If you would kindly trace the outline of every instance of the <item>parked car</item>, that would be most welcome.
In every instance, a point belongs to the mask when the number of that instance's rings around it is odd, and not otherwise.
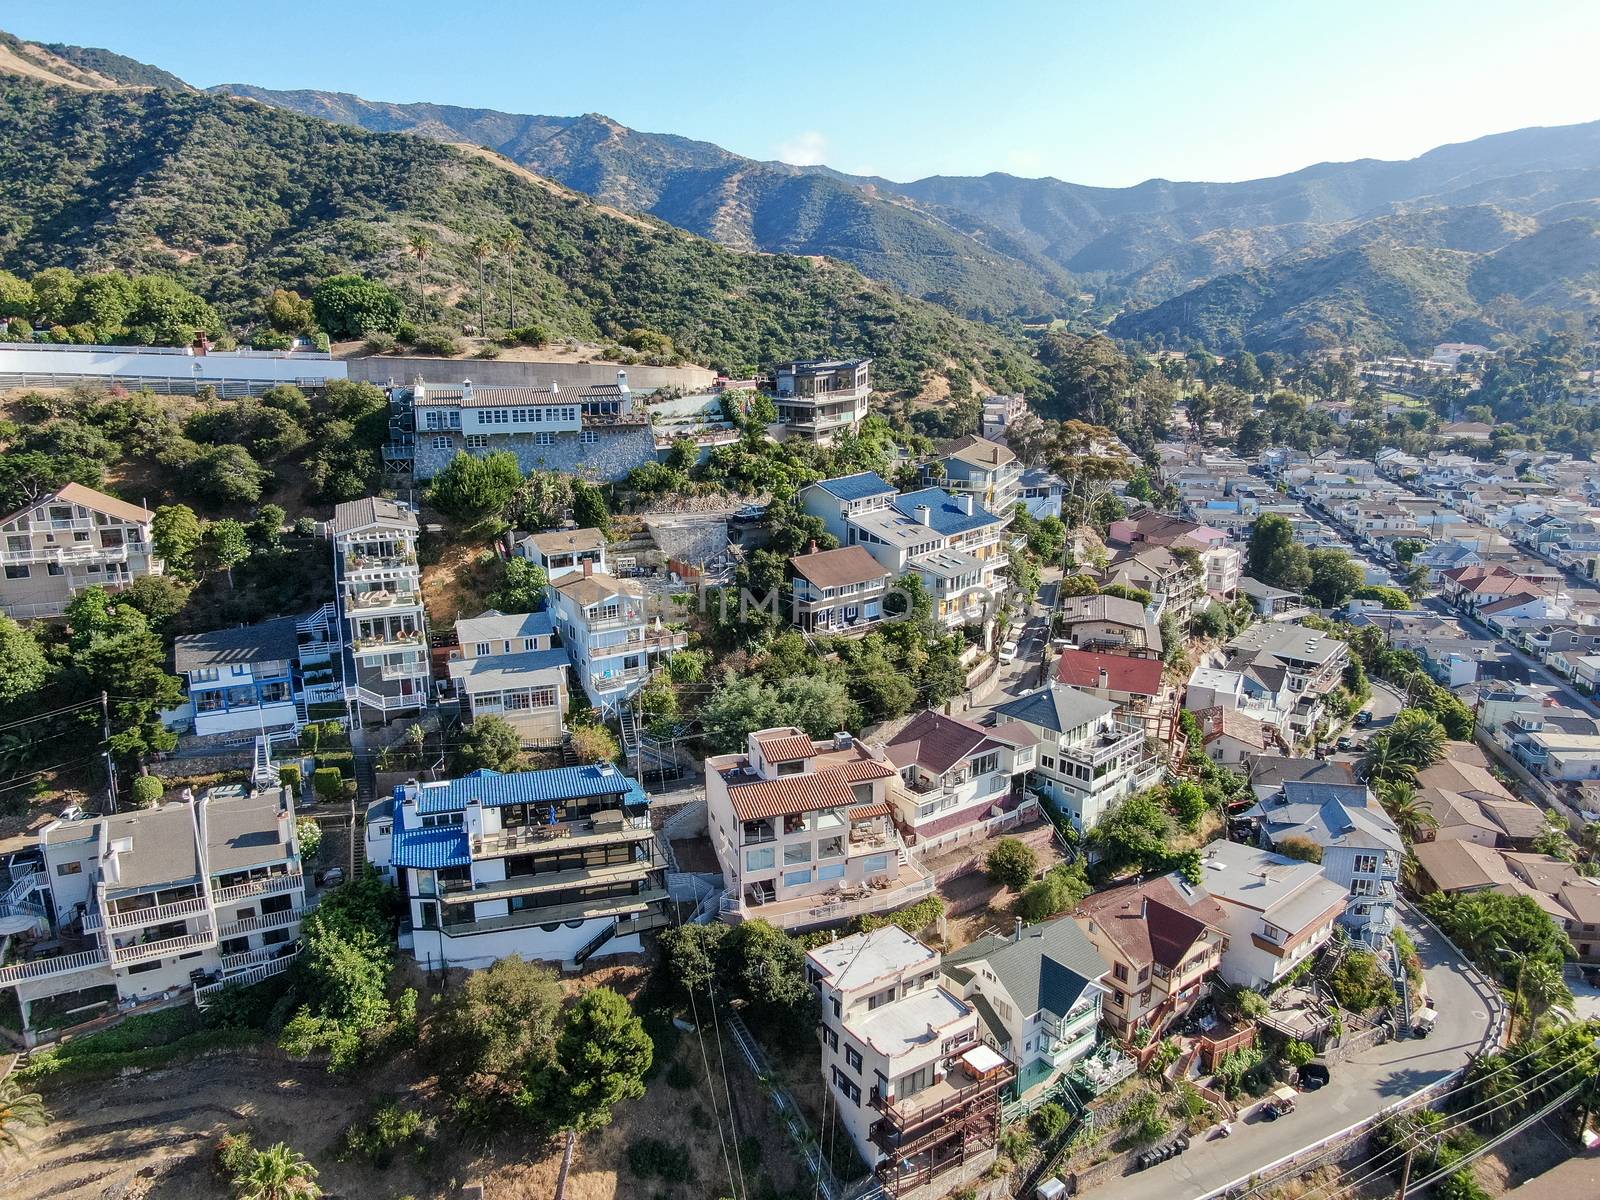
[[[1353,737],[1346,735],[1339,738],[1335,745],[1336,751],[1341,752],[1352,750],[1355,746],[1355,741]]]
[[[1298,1069],[1298,1080],[1301,1088],[1308,1091],[1317,1089],[1327,1085],[1330,1080],[1330,1068],[1325,1059],[1315,1059]]]
[[[999,654],[1000,663],[1009,664],[1015,661],[1018,655],[1018,644],[1014,641],[1008,641],[1002,644]]]
[[[1600,822],[1600,811],[1585,809],[1580,811],[1580,815],[1586,822]]]
[[[1373,715],[1370,710],[1363,709],[1354,717],[1354,725],[1358,728],[1366,728],[1372,723]]]

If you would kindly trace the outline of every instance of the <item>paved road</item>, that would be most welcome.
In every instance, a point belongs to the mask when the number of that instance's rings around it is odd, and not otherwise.
[[[1237,1121],[1230,1139],[1196,1140],[1184,1155],[1146,1170],[1093,1188],[1096,1200],[1189,1200],[1221,1187],[1269,1163],[1295,1153],[1446,1076],[1466,1063],[1470,1053],[1478,1050],[1492,1023],[1489,1005],[1446,945],[1425,924],[1407,923],[1424,964],[1427,991],[1441,1018],[1428,1039],[1404,1039],[1376,1046],[1345,1063],[1335,1064],[1329,1086],[1300,1096],[1296,1112],[1275,1122]]]
[[[1453,608],[1440,597],[1432,596],[1423,601],[1424,606],[1442,615],[1454,617],[1472,632],[1496,641],[1509,656],[1526,668],[1534,680],[1552,685],[1559,689],[1564,703],[1594,716],[1600,717],[1600,705],[1574,691],[1567,681],[1539,661],[1508,641],[1496,637],[1494,633],[1473,618]]]

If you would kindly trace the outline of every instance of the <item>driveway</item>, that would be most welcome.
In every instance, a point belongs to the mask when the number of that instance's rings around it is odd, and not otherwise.
[[[1464,1066],[1470,1054],[1480,1049],[1491,1024],[1490,1007],[1445,943],[1425,924],[1414,920],[1405,926],[1417,944],[1432,1005],[1441,1013],[1435,1031],[1426,1039],[1402,1039],[1375,1046],[1350,1061],[1333,1065],[1330,1085],[1299,1096],[1297,1112],[1275,1122],[1236,1121],[1233,1135],[1228,1139],[1196,1140],[1185,1154],[1149,1169],[1093,1188],[1093,1195],[1102,1200],[1182,1200],[1203,1196],[1362,1120]]]

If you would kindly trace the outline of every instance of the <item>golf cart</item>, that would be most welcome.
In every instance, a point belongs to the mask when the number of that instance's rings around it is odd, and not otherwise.
[[[1266,1120],[1275,1120],[1294,1111],[1296,1106],[1296,1093],[1291,1087],[1281,1086],[1274,1090],[1270,1097],[1261,1105],[1260,1116]]]
[[[1412,1035],[1416,1038],[1425,1038],[1431,1033],[1437,1021],[1439,1015],[1437,1011],[1429,1006],[1416,1010],[1412,1017]]]

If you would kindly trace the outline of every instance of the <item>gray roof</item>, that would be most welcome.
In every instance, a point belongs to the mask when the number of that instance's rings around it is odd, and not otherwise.
[[[106,891],[112,894],[195,880],[200,874],[195,825],[190,805],[183,803],[113,815],[103,819],[104,836],[109,844],[128,839],[132,844],[118,854],[118,877],[114,882],[107,878]]]
[[[1224,648],[1230,656],[1230,663],[1236,667],[1260,660],[1263,656],[1284,657],[1323,664],[1337,657],[1344,649],[1344,643],[1338,639],[1328,637],[1319,631],[1298,625],[1273,622],[1258,622],[1231,639]]]
[[[292,661],[298,654],[297,618],[291,616],[278,618],[258,624],[176,637],[174,645],[175,669],[179,674],[215,666],[268,661]]]
[[[447,664],[452,681],[469,693],[528,687],[544,684],[554,686],[559,684],[570,661],[566,650],[557,648],[452,660]]]
[[[260,792],[250,796],[232,799],[212,799],[207,803],[206,815],[209,867],[213,875],[281,861],[289,858],[289,848],[278,839],[279,796],[273,792]]]
[[[1263,821],[1268,837],[1275,842],[1289,836],[1304,838],[1320,846],[1380,849],[1397,852],[1403,850],[1403,841],[1393,822],[1382,810],[1367,805],[1365,785],[1344,785],[1301,781],[1285,783],[1282,795],[1261,801],[1242,815]]]
[[[478,642],[551,636],[554,632],[553,619],[549,612],[507,614],[491,609],[474,618],[458,620],[456,627],[459,642],[464,645]]]
[[[378,525],[393,525],[416,530],[418,524],[416,514],[411,508],[392,499],[380,497],[367,497],[337,505],[331,525],[334,535]]]
[[[1354,783],[1354,773],[1350,764],[1332,759],[1325,760],[1254,753],[1246,758],[1246,772],[1252,786],[1278,788],[1289,781],[1309,781],[1331,783]]]
[[[943,958],[944,972],[963,982],[971,977],[969,965],[984,962],[1000,981],[1025,1018],[1042,1009],[1064,1017],[1089,983],[1103,977],[1110,969],[1071,917],[1062,917],[1049,922],[1025,927],[1020,941],[1013,936],[991,935]]]
[[[1059,733],[1078,728],[1116,711],[1117,705],[1113,702],[1069,686],[1059,685],[1044,688],[996,707],[993,711],[999,716]]]

